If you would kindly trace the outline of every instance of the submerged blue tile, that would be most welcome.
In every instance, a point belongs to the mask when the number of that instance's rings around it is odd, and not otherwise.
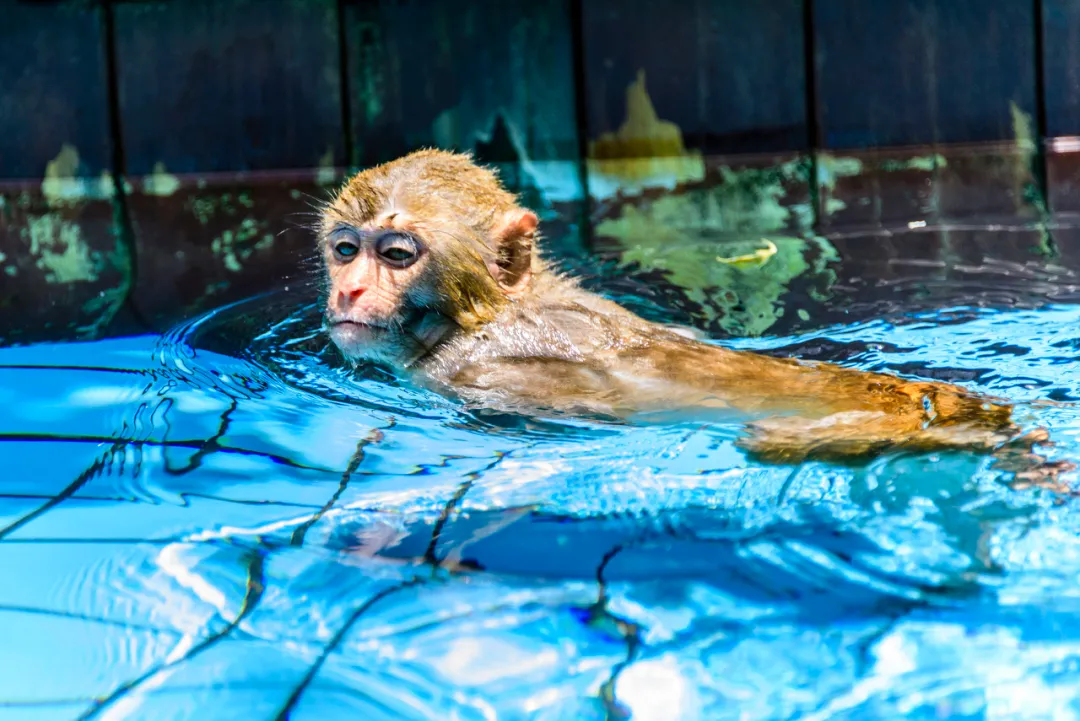
[[[70,721],[70,719],[75,718],[87,708],[87,703],[28,704],[24,705],[7,705],[0,700],[0,721]]]
[[[48,702],[105,697],[126,679],[136,677],[165,659],[179,647],[180,637],[174,633],[127,628],[121,625],[88,622],[81,619],[0,610],[0,636],[5,640],[0,646],[0,700],[20,702]]]
[[[193,335],[194,354],[161,340],[163,351],[143,362],[156,381],[145,397],[178,399],[172,426],[200,442],[178,447],[133,443],[76,491],[0,540],[0,719],[72,718],[99,703],[104,716],[171,718],[322,718],[350,714],[366,718],[601,719],[632,712],[634,719],[758,717],[894,718],[913,708],[921,715],[1063,715],[1075,706],[1080,520],[1070,499],[1043,489],[1010,488],[984,458],[965,454],[893,455],[856,468],[809,462],[796,467],[753,463],[733,444],[742,427],[725,420],[658,419],[652,426],[486,416],[401,384],[357,378],[322,358],[301,356],[239,338],[234,358],[220,337],[210,354]],[[1080,312],[1074,304],[1002,308],[966,303],[923,313],[906,308],[790,336],[726,340],[727,347],[839,360],[857,367],[941,379],[1015,399],[1022,427],[1045,426],[1058,445],[1040,450],[1054,460],[1075,457],[1080,437],[1073,403],[1040,404],[1058,389],[1080,397]],[[0,480],[41,497],[0,496],[0,517],[14,520],[43,507],[61,481],[77,478],[85,447],[68,440],[83,422],[75,415],[53,420],[48,441],[3,445],[5,465],[23,470]],[[102,344],[100,364],[127,363],[138,348]],[[93,397],[94,378],[73,372],[67,389]],[[120,433],[133,416],[102,414],[96,421]],[[233,399],[236,424],[220,432],[223,399]],[[10,384],[20,404],[31,406],[35,388]],[[1029,266],[1008,269],[1031,285]],[[86,346],[71,353],[94,361]]]

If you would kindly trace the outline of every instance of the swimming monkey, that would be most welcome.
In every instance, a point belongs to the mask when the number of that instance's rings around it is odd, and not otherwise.
[[[538,218],[501,185],[495,175],[463,154],[424,149],[356,174],[322,212],[319,239],[328,288],[325,316],[332,341],[348,359],[386,365],[430,387],[477,405],[503,410],[571,414],[630,420],[674,410],[734,417],[745,421],[745,432],[736,443],[751,456],[768,462],[795,463],[806,460],[850,461],[892,451],[970,450],[995,454],[1004,460],[1031,459],[1033,446],[1048,439],[1041,429],[1022,434],[1007,402],[975,394],[959,386],[855,370],[837,365],[733,350],[698,340],[679,330],[646,320],[555,272],[537,250]],[[1039,478],[1054,477],[1069,464],[1042,464]]]

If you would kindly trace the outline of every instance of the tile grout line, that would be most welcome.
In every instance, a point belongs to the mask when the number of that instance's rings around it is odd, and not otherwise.
[[[359,441],[340,479],[338,487],[330,499],[307,520],[295,529],[290,539],[290,545],[297,546],[302,545],[307,532],[329,511],[335,506],[347,489],[352,477],[361,465],[366,456],[366,446],[383,440],[384,436],[383,431],[392,429],[397,423],[392,417],[386,427],[373,429]]]
[[[104,710],[135,690],[141,685],[161,672],[190,660],[217,644],[234,630],[255,608],[261,599],[264,589],[264,573],[265,555],[257,551],[251,551],[248,566],[247,590],[240,609],[236,617],[221,630],[207,637],[190,649],[181,657],[158,665],[139,676],[122,684],[104,698],[96,702],[76,719],[78,721],[89,721],[95,718]]]
[[[356,608],[326,645],[320,655],[309,668],[306,674],[290,695],[281,709],[275,717],[275,721],[288,721],[300,700],[302,696],[310,686],[330,655],[339,647],[344,640],[346,635],[367,611],[381,600],[400,591],[423,583],[423,579],[415,578],[384,589],[380,591]]]
[[[110,463],[115,454],[125,449],[131,441],[125,440],[114,440],[112,446],[90,466],[81,473],[66,487],[61,492],[33,510],[0,529],[0,541],[4,541],[11,534],[39,517],[52,508],[73,496],[78,490],[95,477]]]

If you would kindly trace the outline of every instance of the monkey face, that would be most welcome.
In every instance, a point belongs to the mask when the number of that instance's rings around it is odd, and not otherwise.
[[[356,174],[322,213],[321,237],[329,287],[326,314],[332,340],[352,360],[363,359],[406,368],[456,333],[468,333],[493,320],[509,302],[527,292],[532,278],[532,246],[538,218],[530,211],[520,208],[491,172],[478,167],[466,156],[440,151],[419,151],[392,162]]]
[[[326,238],[325,257],[330,286],[326,315],[332,341],[352,360],[365,359],[399,365],[421,355],[440,338],[448,322],[431,304],[426,281],[431,251],[418,234],[392,228],[358,229],[341,223]]]

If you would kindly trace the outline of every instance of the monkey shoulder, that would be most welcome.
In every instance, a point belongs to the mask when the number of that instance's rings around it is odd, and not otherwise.
[[[571,372],[574,365],[580,366],[581,373],[600,373],[613,364],[619,351],[635,342],[636,334],[619,322],[578,303],[570,301],[559,303],[526,303],[516,304],[476,331],[459,336],[439,350],[428,363],[427,371],[446,380],[459,377],[469,369],[482,367],[491,370],[500,364],[516,372],[526,367],[539,371],[558,367],[561,374]]]

